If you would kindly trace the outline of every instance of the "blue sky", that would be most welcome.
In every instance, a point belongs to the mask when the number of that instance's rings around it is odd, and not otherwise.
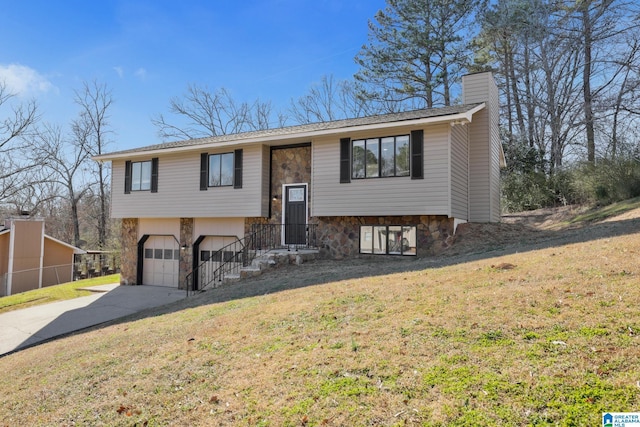
[[[78,109],[73,103],[74,90],[81,89],[83,81],[105,83],[112,90],[114,102],[111,112],[111,126],[115,133],[109,151],[153,144],[161,141],[149,119],[156,113],[168,113],[169,99],[184,93],[188,84],[228,89],[236,101],[271,101],[275,110],[286,110],[290,100],[304,95],[310,86],[324,75],[333,74],[336,79],[349,79],[358,70],[353,58],[367,39],[367,24],[385,4],[383,0],[109,0],[0,0],[0,77],[20,100],[37,99],[44,120],[65,126],[76,116]]]

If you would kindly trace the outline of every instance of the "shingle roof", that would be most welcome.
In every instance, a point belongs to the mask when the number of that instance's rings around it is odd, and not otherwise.
[[[427,109],[423,109],[357,118],[307,124],[246,132],[170,142],[152,145],[109,153],[95,157],[99,159],[104,159],[124,154],[173,149],[187,147],[247,140],[252,139],[268,139],[312,132],[319,132],[340,129],[347,129],[355,127],[439,117],[449,116],[466,113],[482,105],[478,103]]]

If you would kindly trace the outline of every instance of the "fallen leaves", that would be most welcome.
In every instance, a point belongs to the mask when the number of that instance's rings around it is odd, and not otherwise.
[[[139,415],[143,412],[142,411],[138,409],[136,409],[130,406],[120,405],[118,409],[116,411],[118,414],[128,416]]]
[[[516,268],[516,265],[509,263],[504,262],[496,265],[491,265],[491,268],[498,270],[510,270]]]

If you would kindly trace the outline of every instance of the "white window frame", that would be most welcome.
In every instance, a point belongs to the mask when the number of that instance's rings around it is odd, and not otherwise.
[[[207,168],[208,175],[207,176],[207,180],[208,187],[223,187],[234,186],[235,152],[228,152],[226,153],[221,153],[209,154],[207,161],[208,161]],[[224,156],[230,156],[231,160],[230,176],[228,177],[228,181],[223,182],[223,160],[222,162]],[[219,158],[219,167],[217,171],[213,171],[212,164],[212,160],[215,156]],[[217,185],[213,179],[212,179],[214,172],[217,172],[218,176],[218,182]]]
[[[417,225],[395,225],[361,225],[359,232],[359,251],[361,254],[386,255],[417,256]]]
[[[131,191],[147,191],[151,190],[152,170],[152,160],[147,161],[131,162]]]
[[[399,177],[410,177],[410,146],[410,135],[397,135],[375,138],[371,138],[355,139],[351,141],[351,179],[355,180],[360,179]],[[407,150],[406,157],[406,168],[402,173],[398,174],[397,166],[398,150],[397,145],[399,140],[406,143]],[[393,158],[393,167],[384,169],[381,164],[383,155],[383,143],[386,144],[392,143],[393,149],[392,160]],[[355,167],[356,151],[356,146],[364,148],[364,166],[362,169],[362,174],[357,174],[358,168]],[[367,164],[369,150],[369,146],[375,147],[375,153],[370,152],[375,155],[376,160],[375,171],[372,167],[373,163]],[[388,173],[390,169],[393,173]]]

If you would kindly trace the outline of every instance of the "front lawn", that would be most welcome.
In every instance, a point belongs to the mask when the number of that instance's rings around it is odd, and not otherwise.
[[[91,292],[82,289],[88,287],[114,283],[119,283],[120,279],[119,274],[110,275],[75,281],[64,284],[46,287],[0,298],[0,313],[6,312],[38,305],[90,295]]]

